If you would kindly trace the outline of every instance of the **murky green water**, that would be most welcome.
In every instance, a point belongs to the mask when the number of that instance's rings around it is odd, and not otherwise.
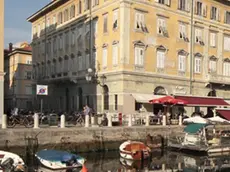
[[[80,155],[87,159],[87,163],[86,165],[89,171],[90,172],[149,172],[147,171],[156,172],[176,172],[180,171],[187,172],[218,172],[222,171],[230,172],[230,156],[226,155],[212,157],[204,156],[196,156],[194,155],[175,152],[158,150],[153,152],[151,159],[142,162],[138,161],[134,162],[135,161],[126,160],[119,157],[119,151],[111,151],[100,153],[81,153]],[[40,167],[38,162],[31,156],[26,157],[22,155],[23,150],[14,150],[15,153],[20,152],[21,155],[30,168],[29,167],[29,172],[33,172],[37,171],[42,172],[49,172],[50,170]]]

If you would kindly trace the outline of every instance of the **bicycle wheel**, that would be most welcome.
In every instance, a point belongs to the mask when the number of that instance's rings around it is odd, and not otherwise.
[[[10,128],[14,128],[16,126],[16,122],[15,122],[14,118],[10,118],[12,117],[8,118],[7,123],[7,127]]]
[[[23,121],[23,125],[27,128],[30,128],[34,126],[34,121],[32,117],[30,115],[29,117],[25,117]]]

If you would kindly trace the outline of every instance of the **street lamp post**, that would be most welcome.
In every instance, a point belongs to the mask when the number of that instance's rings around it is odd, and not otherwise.
[[[85,76],[87,82],[90,82],[95,83],[101,86],[102,87],[104,87],[106,79],[107,79],[105,75],[103,73],[102,77],[101,75],[99,80],[98,78],[99,78],[97,74],[98,73],[92,72],[94,71],[90,68],[89,67]]]

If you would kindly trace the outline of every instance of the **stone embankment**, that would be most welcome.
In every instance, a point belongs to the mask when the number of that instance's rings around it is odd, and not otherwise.
[[[39,149],[44,148],[61,148],[59,147],[68,148],[74,150],[86,152],[87,151],[106,150],[117,149],[119,144],[123,141],[128,140],[145,140],[147,135],[155,136],[159,135],[167,138],[170,136],[175,136],[183,132],[183,126],[174,126],[153,126],[145,127],[147,126],[117,127],[87,127],[89,128],[81,127],[60,128],[56,127],[33,129],[24,128],[4,129],[0,130],[1,139],[0,140],[0,147],[4,149],[9,149],[17,147],[31,147],[31,144],[37,144]],[[215,130],[222,129],[226,129],[230,130],[230,126],[218,126]]]

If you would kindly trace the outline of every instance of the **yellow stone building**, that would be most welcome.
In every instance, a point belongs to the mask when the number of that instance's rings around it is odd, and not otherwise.
[[[230,2],[222,0],[123,0],[56,0],[51,2],[43,8],[32,15],[27,20],[32,23],[34,73],[38,84],[47,84],[49,88],[49,96],[45,97],[46,108],[50,108],[67,111],[81,108],[86,103],[98,111],[133,113],[143,107],[148,111],[152,111],[152,105],[147,104],[149,100],[163,94],[171,94],[209,96],[216,96],[230,99],[229,85],[230,81]],[[87,68],[92,68],[93,74],[91,82],[87,82]],[[96,78],[97,82],[92,82]]]
[[[34,110],[33,109],[33,104],[34,98],[32,89],[33,84],[32,71],[32,50],[31,46],[27,43],[22,42],[24,43],[19,43],[15,46],[11,43],[9,44],[9,48],[4,51],[5,52],[4,57],[5,55],[4,66],[5,75],[4,88],[4,99],[5,111],[12,109],[16,107],[20,109]]]
[[[3,67],[4,63],[4,0],[0,1],[0,125],[2,121],[2,116],[4,112],[4,65]]]

